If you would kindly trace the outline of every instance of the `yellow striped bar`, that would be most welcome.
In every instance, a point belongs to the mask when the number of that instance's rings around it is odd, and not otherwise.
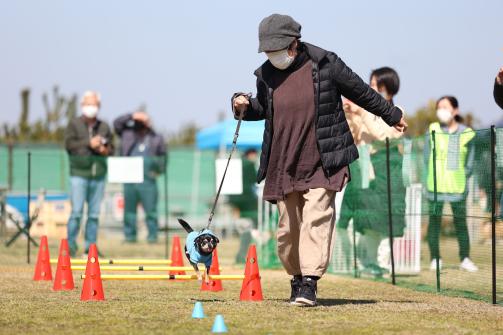
[[[141,266],[143,265],[137,266],[116,266],[100,265],[100,270],[103,271],[194,271],[194,268],[190,266],[181,267],[171,266]],[[87,266],[72,265],[71,269],[77,271],[85,270]],[[204,269],[205,267],[200,268]]]
[[[172,261],[168,259],[99,259],[99,264],[132,265],[168,265],[172,264]],[[87,264],[87,259],[71,259],[71,264],[79,265],[80,264]],[[56,259],[51,259],[50,262],[52,264],[57,264],[58,260]]]
[[[197,275],[125,275],[105,274],[100,276],[102,280],[198,280]],[[211,280],[243,280],[245,275],[210,275],[209,278]],[[81,275],[81,279],[85,279],[86,275]]]

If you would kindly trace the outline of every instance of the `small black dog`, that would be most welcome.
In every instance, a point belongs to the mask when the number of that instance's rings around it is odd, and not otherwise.
[[[199,280],[203,279],[198,267],[198,263],[204,263],[206,267],[206,273],[205,280],[207,284],[209,281],[209,273],[212,262],[212,254],[220,240],[208,229],[204,229],[198,232],[193,230],[189,224],[184,219],[178,219],[179,222],[188,233],[185,246],[185,253],[188,260],[195,270]]]

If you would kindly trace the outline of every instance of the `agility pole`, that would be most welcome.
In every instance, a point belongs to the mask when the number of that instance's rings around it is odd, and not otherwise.
[[[141,266],[143,265],[137,266],[113,266],[101,265],[100,268],[101,271],[195,271],[193,267],[189,266],[184,266],[186,267],[181,266],[177,267],[178,266]],[[84,271],[86,268],[86,266],[72,265],[70,269],[77,271]],[[220,267],[219,270],[223,270]]]
[[[100,264],[106,264],[113,265],[111,264],[122,265],[140,265],[138,264],[145,265],[168,265],[172,264],[172,261],[168,259],[107,259],[109,260],[103,259],[104,260],[99,259]],[[71,259],[70,262],[75,265],[82,264],[87,264],[87,259]],[[56,259],[51,259],[50,262],[52,264],[57,264],[58,260]]]
[[[198,280],[197,275],[131,275],[105,274],[100,276],[102,280]],[[243,275],[210,275],[209,278],[211,280],[242,280],[246,277]],[[85,275],[81,275],[81,279],[85,279],[86,277]]]

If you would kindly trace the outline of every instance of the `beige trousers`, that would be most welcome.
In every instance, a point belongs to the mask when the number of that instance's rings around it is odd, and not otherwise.
[[[278,255],[287,273],[291,275],[316,276],[321,277],[327,270],[332,253],[335,230],[335,196],[336,192],[327,190],[322,187],[301,192],[293,192],[287,195],[285,199],[277,203],[279,214],[279,224],[277,235]]]

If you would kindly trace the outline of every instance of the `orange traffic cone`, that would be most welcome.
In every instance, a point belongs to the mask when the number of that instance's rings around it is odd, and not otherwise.
[[[73,274],[71,268],[71,263],[70,259],[69,248],[67,239],[62,239],[61,241],[58,260],[55,277],[53,288],[54,291],[65,290],[74,290],[74,285]]]
[[[43,235],[41,239],[35,271],[33,279],[35,281],[42,281],[40,280],[51,281],[52,279],[52,273],[50,263],[50,257],[47,239],[47,236]]]
[[[213,291],[215,292],[223,290],[222,284],[222,280],[210,280],[208,284],[207,285],[205,280],[203,280],[202,283],[201,290],[204,291]],[[217,249],[216,248],[213,252],[212,259],[212,263],[209,274],[212,275],[220,275],[219,264],[218,260]]]
[[[260,278],[257,256],[256,249],[255,245],[250,245],[247,256],[245,268],[245,277],[243,281],[240,296],[240,301],[262,301],[263,299]]]
[[[89,250],[84,282],[82,288],[81,297],[81,301],[85,301],[94,300],[98,301],[101,300],[105,300],[104,295],[100,270],[100,265],[99,265],[97,249],[95,244],[91,244]]]
[[[172,243],[172,247],[171,258],[172,262],[171,266],[176,267],[174,266],[179,267],[177,266],[183,267],[184,265],[182,251],[180,243],[180,239],[179,236],[175,235],[173,237]],[[186,275],[185,271],[170,271],[169,274],[172,275]]]

